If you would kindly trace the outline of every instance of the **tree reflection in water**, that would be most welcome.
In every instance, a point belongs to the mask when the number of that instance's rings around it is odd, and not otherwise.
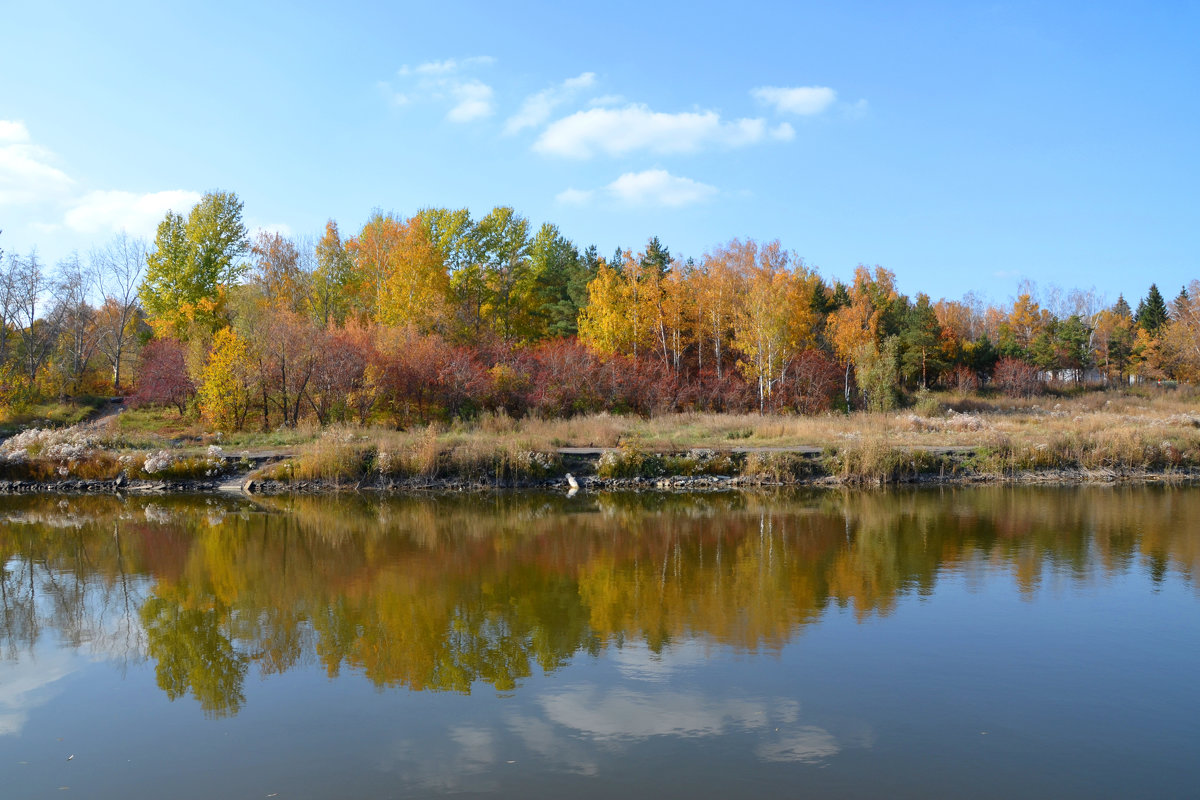
[[[423,497],[380,500],[359,497],[271,498],[247,501],[186,498],[13,498],[0,508],[0,655],[16,660],[48,632],[121,661],[152,658],[159,685],[172,700],[191,693],[209,716],[235,715],[245,702],[243,683],[252,664],[263,676],[318,662],[331,677],[348,668],[381,686],[468,692],[482,683],[507,692],[538,668],[552,672],[580,654],[638,640],[657,653],[671,643],[691,640],[750,651],[777,650],[832,608],[850,608],[859,620],[890,613],[906,595],[930,593],[939,577],[955,572],[975,581],[996,574],[1010,576],[1022,594],[1032,595],[1048,572],[1081,583],[1140,568],[1155,581],[1174,569],[1190,582],[1200,557],[1200,537],[1185,523],[1200,516],[1200,492],[1189,489],[1092,488],[1067,490],[999,487],[907,492],[678,495]]]

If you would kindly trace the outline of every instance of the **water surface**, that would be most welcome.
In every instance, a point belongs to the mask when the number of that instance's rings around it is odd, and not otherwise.
[[[425,797],[457,792],[530,797],[727,797],[748,795],[830,797],[1193,797],[1199,784],[1200,662],[1200,489],[1033,489],[993,488],[882,493],[440,497],[391,499],[17,498],[0,500],[0,789],[4,798]]]

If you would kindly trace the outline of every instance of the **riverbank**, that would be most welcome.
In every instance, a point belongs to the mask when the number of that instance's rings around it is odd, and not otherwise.
[[[130,480],[123,473],[112,479],[0,480],[0,495],[53,494],[121,494],[140,495],[224,493],[268,495],[362,493],[473,493],[520,490],[589,492],[659,491],[664,492],[717,492],[794,487],[876,487],[910,485],[984,485],[1183,484],[1200,482],[1200,467],[1192,465],[1174,468],[1057,466],[1038,469],[988,469],[983,466],[996,463],[996,456],[983,449],[958,448],[950,450],[891,450],[875,452],[870,464],[859,451],[686,452],[670,454],[622,453],[615,451],[566,454],[551,474],[536,476],[496,473],[489,477],[481,475],[386,475],[370,472],[333,478],[289,478],[295,459],[255,459],[266,463],[250,469],[224,468],[210,476]],[[720,471],[705,471],[705,464],[716,466]],[[254,463],[243,459],[235,464]]]
[[[582,491],[639,490],[708,491],[780,486],[878,486],[900,484],[1187,482],[1200,476],[1200,405],[1193,391],[1113,391],[1028,399],[932,396],[910,410],[883,414],[831,414],[814,417],[690,414],[646,418],[597,415],[558,420],[517,419],[486,415],[465,424],[420,426],[401,431],[360,425],[298,430],[231,439],[214,433],[169,438],[145,431],[138,413],[114,413],[73,427],[25,430],[0,443],[0,493],[346,492],[475,491],[568,487],[571,474]]]

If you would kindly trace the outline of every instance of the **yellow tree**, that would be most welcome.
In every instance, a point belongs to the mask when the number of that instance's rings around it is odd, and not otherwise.
[[[711,346],[714,365],[718,378],[722,377],[724,361],[732,335],[732,323],[738,296],[742,287],[746,261],[753,263],[753,242],[746,244],[734,238],[728,245],[720,246],[705,254],[695,278],[697,310],[696,334],[698,366],[703,369],[705,347]]]
[[[776,241],[762,247],[755,262],[749,265],[742,277],[746,290],[740,295],[733,317],[733,346],[741,355],[738,365],[747,380],[757,385],[761,412],[769,402],[774,388],[781,380],[792,359],[813,342],[816,317],[808,301],[814,292],[813,280],[820,280],[800,267],[795,271],[789,270],[788,255]],[[748,250],[755,246],[750,241]]]
[[[308,305],[309,286],[308,277],[300,268],[301,254],[294,241],[276,233],[260,231],[249,248],[253,258],[252,279],[268,303],[274,308],[300,312]]]
[[[598,352],[627,354],[636,357],[657,346],[660,332],[659,321],[661,317],[662,279],[655,267],[634,256],[629,249],[623,252],[623,262],[618,270],[607,264],[602,264],[596,278],[589,285],[589,303],[580,316],[580,339]]]
[[[1041,308],[1029,293],[1023,293],[1016,300],[1007,321],[1015,344],[1023,350],[1028,350],[1033,341],[1049,326],[1051,320],[1049,312]]]
[[[1192,382],[1200,381],[1200,281],[1192,281],[1188,287],[1172,305],[1171,318],[1162,335],[1162,348],[1167,353],[1177,379]]]
[[[1162,340],[1153,336],[1140,326],[1136,330],[1136,335],[1133,343],[1130,363],[1132,372],[1144,380],[1160,380],[1168,377],[1166,354],[1163,350],[1163,344]]]
[[[347,288],[353,312],[363,323],[378,319],[379,305],[383,294],[382,287],[388,271],[391,252],[396,248],[401,237],[403,223],[392,213],[385,214],[376,211],[357,235],[345,241],[345,251],[354,266],[354,280]]]
[[[677,372],[681,368],[683,355],[692,340],[695,323],[695,298],[691,275],[682,265],[675,263],[663,277],[660,284],[661,290],[657,307],[656,328],[658,343],[665,364]]]
[[[828,318],[826,334],[836,356],[844,365],[844,397],[848,406],[850,399],[850,388],[849,381],[851,366],[858,367],[863,354],[875,351],[885,331],[883,323],[886,315],[898,298],[894,283],[894,274],[877,266],[874,275],[862,264],[856,268],[854,281],[850,292],[851,303],[831,313]]]
[[[578,325],[580,341],[597,352],[606,355],[630,352],[632,348],[632,329],[628,321],[625,289],[620,272],[602,261],[596,276],[588,285],[588,303],[581,311]]]
[[[411,326],[423,332],[446,328],[448,324],[448,300],[450,289],[450,279],[439,250],[430,239],[427,229],[415,216],[399,226],[398,234],[388,254],[378,302],[378,320],[384,324],[404,327]]]
[[[229,431],[242,429],[250,404],[251,388],[254,377],[254,364],[246,341],[230,328],[223,328],[215,334],[208,360],[202,371],[197,396],[201,412],[204,418],[220,430]]]
[[[1134,338],[1132,318],[1113,309],[1101,310],[1095,317],[1092,336],[1093,358],[1098,367],[1103,371],[1106,382],[1111,378],[1122,379],[1129,361]]]

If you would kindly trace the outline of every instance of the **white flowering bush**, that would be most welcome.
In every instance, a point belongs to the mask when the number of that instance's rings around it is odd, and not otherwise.
[[[164,450],[161,450],[156,453],[152,454],[146,458],[143,467],[144,472],[151,475],[161,472],[169,468],[173,464],[173,459],[170,453]]]
[[[59,429],[47,429],[31,428],[21,432],[0,443],[0,457],[12,462],[21,462],[38,457],[59,461],[77,461],[92,455],[99,446],[99,441],[92,435],[77,427]]]

